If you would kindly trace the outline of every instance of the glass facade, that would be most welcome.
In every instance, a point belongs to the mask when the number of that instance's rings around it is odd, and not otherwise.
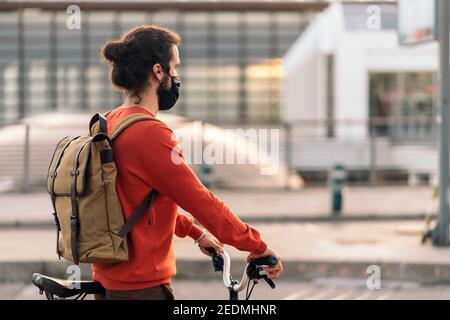
[[[428,139],[436,135],[435,119],[437,114],[437,74],[432,72],[402,72],[398,73],[370,73],[370,116],[378,122],[374,128],[378,136],[388,136],[392,138],[405,139]]]
[[[108,66],[100,61],[99,50],[108,39],[118,37],[128,29],[143,23],[155,23],[174,29],[183,37],[180,48],[182,89],[182,97],[176,107],[171,112],[196,119],[214,122],[248,123],[253,122],[279,122],[282,71],[280,58],[298,37],[314,14],[303,10],[294,11],[280,10],[207,10],[203,11],[159,10],[121,11],[105,10],[81,10],[81,30],[71,30],[66,26],[68,15],[64,10],[26,9],[11,11],[0,11],[0,124],[8,123],[29,115],[52,110],[108,110],[121,104],[122,98],[120,93],[114,90],[108,78]]]

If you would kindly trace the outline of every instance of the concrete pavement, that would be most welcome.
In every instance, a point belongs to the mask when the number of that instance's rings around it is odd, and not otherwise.
[[[213,190],[217,195],[227,203],[232,210],[244,220],[250,222],[299,221],[308,221],[327,220],[330,216],[330,194],[327,187],[317,188],[306,188],[296,191],[272,190],[245,191],[241,190]],[[386,186],[384,187],[349,187],[344,195],[344,206],[342,217],[360,219],[366,218],[373,219],[391,219],[422,218],[432,197],[432,188],[425,186],[416,187],[398,186]],[[0,226],[25,225],[50,225],[52,221],[52,209],[49,195],[44,191],[25,194],[17,193],[8,193],[0,194]]]
[[[282,255],[285,267],[284,279],[305,280],[327,277],[338,277],[364,279],[368,277],[367,268],[371,265],[380,266],[383,279],[432,283],[450,282],[450,249],[420,244],[421,234],[426,226],[420,217],[425,213],[433,192],[430,187],[352,187],[346,193],[343,217],[370,218],[363,221],[328,221],[329,194],[327,188],[308,188],[298,191],[263,191],[253,192],[245,191],[219,190],[215,193],[226,202],[240,217],[260,230],[264,239]],[[55,252],[55,232],[52,223],[50,199],[44,191],[26,194],[0,194],[0,282],[28,282],[33,271],[64,277],[67,264],[57,260]],[[201,254],[191,239],[174,239],[178,270],[178,279],[217,279],[218,275],[213,272],[209,258]],[[227,246],[233,260],[232,269],[236,276],[240,275],[244,266],[245,254]],[[84,267],[85,276],[89,277],[89,268]],[[416,220],[406,220],[411,217]]]

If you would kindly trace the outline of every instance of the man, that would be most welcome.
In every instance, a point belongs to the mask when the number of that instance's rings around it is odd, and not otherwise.
[[[107,299],[174,299],[170,286],[171,278],[176,272],[172,238],[174,233],[180,237],[188,236],[196,241],[204,253],[209,255],[205,248],[212,247],[221,252],[224,243],[249,252],[248,260],[271,255],[276,256],[279,262],[276,266],[268,269],[268,277],[272,279],[277,278],[282,272],[281,258],[262,240],[258,231],[245,224],[219,199],[202,184],[184,160],[182,153],[178,148],[172,130],[163,123],[157,120],[136,122],[119,135],[113,142],[114,156],[118,171],[116,187],[126,220],[153,187],[159,194],[149,212],[148,219],[142,219],[135,224],[129,235],[129,262],[114,264],[93,264],[93,278],[101,283],[107,290]],[[129,31],[120,39],[107,42],[102,51],[103,57],[111,64],[111,80],[114,86],[124,91],[125,97],[124,104],[108,114],[108,132],[111,133],[120,120],[133,113],[141,113],[155,117],[160,110],[168,110],[174,106],[179,96],[180,81],[177,74],[177,68],[180,64],[178,48],[180,36],[171,30],[151,25],[145,25]],[[178,212],[178,206],[191,213],[210,233],[195,225],[193,219]],[[174,162],[174,153],[178,159]]]

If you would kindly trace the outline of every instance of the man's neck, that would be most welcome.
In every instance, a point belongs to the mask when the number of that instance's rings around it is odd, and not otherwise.
[[[156,94],[148,94],[146,95],[142,95],[141,97],[141,101],[137,104],[138,98],[135,96],[127,96],[124,101],[123,106],[129,107],[132,106],[137,106],[141,107],[145,109],[151,113],[156,116],[157,112],[159,111],[158,98]]]

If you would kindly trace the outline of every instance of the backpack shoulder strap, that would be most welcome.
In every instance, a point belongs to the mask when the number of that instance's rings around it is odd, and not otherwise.
[[[152,204],[159,192],[156,189],[152,189],[138,207],[131,215],[127,222],[123,226],[117,235],[122,238],[125,238],[134,225],[142,216],[145,212]],[[116,138],[119,134],[129,126],[134,123],[139,121],[148,120],[152,120],[162,122],[157,119],[148,115],[140,113],[135,113],[124,118],[114,129],[110,137],[111,141]],[[111,111],[104,114],[105,118]]]
[[[111,141],[117,137],[122,131],[132,124],[139,121],[148,120],[160,121],[159,120],[155,118],[145,114],[141,114],[137,113],[138,114],[133,114],[124,118],[114,129],[110,137]]]
[[[147,208],[151,207],[152,204],[154,200],[158,194],[158,191],[154,188],[145,198],[135,211],[132,214],[128,220],[123,226],[117,235],[122,238],[125,238],[134,225],[140,218],[145,212]]]

